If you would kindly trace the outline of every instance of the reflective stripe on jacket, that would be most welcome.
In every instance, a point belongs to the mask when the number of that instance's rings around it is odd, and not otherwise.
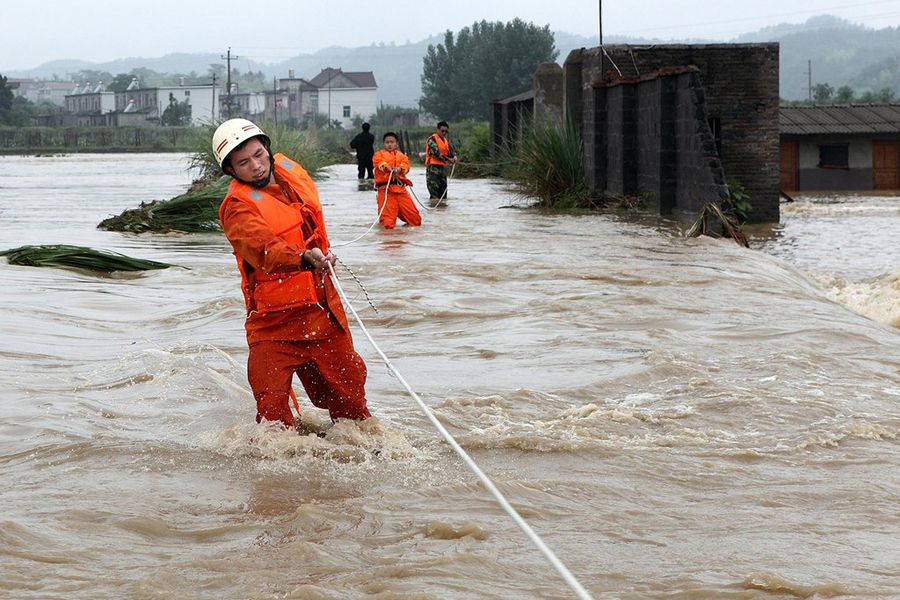
[[[435,133],[428,138],[429,140],[433,139],[437,146],[441,156],[448,157],[450,156],[451,148],[448,140]],[[445,165],[447,164],[446,160],[441,159],[440,156],[435,156],[431,154],[430,145],[426,142],[426,165]]]
[[[297,163],[282,154],[276,154],[274,158],[275,180],[280,183],[287,200],[275,197],[262,189],[258,189],[234,179],[219,209],[219,215],[222,220],[226,203],[235,199],[249,207],[267,223],[274,234],[288,243],[307,249],[317,247],[324,253],[328,253],[328,242],[321,206],[316,188],[308,173]],[[264,273],[256,269],[243,257],[235,253],[242,279],[241,286],[248,312],[254,311],[264,313],[317,304],[318,300],[312,271],[304,270]]]

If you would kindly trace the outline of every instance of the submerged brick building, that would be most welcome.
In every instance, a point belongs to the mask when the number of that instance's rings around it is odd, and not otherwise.
[[[495,143],[511,131],[504,119],[509,114],[521,120],[525,114],[555,114],[552,105],[561,95],[562,115],[571,120],[581,134],[584,148],[587,183],[596,195],[643,196],[658,213],[690,220],[706,202],[717,202],[727,197],[727,180],[733,179],[743,186],[752,203],[751,222],[777,222],[779,218],[779,49],[777,43],[759,44],[663,45],[641,46],[615,45],[572,51],[563,64],[561,94],[543,92],[558,88],[552,68],[537,71],[532,93],[495,102],[492,124]]]

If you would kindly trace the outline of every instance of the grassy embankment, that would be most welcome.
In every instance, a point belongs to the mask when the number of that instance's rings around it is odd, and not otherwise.
[[[91,153],[158,152],[189,152],[193,146],[197,130],[192,127],[10,127],[2,126],[0,130],[0,154],[19,154],[23,155],[44,154]]]

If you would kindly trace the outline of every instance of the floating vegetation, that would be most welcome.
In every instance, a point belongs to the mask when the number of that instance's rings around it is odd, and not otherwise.
[[[727,214],[715,203],[707,202],[700,210],[697,218],[687,233],[687,237],[697,237],[701,235],[707,235],[713,237],[722,237],[722,231],[725,237],[730,237],[740,245],[749,248],[749,244],[737,218]]]
[[[125,271],[143,271],[170,268],[170,264],[143,259],[134,258],[118,253],[106,250],[97,250],[86,247],[70,245],[29,245],[0,252],[0,256],[6,256],[10,264],[26,266],[60,267],[67,268],[78,268],[102,272]]]
[[[126,210],[119,215],[106,219],[99,223],[98,228],[111,231],[123,231],[136,233],[149,232],[169,232],[174,231],[191,233],[217,231],[221,229],[218,218],[218,208],[224,197],[230,181],[230,177],[220,177],[215,183],[198,186],[183,194],[169,200],[143,203],[138,208]]]

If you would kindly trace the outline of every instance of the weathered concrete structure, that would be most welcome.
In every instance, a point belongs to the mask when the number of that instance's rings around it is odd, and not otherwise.
[[[585,101],[582,128],[586,166],[586,179],[592,189],[618,196],[642,196],[649,208],[660,214],[692,220],[706,202],[720,202],[729,198],[725,175],[709,123],[704,102],[704,94],[697,67],[677,67],[649,74],[637,79],[593,83]]]
[[[663,45],[640,47],[618,45],[572,51],[564,64],[565,110],[583,133],[588,182],[594,191],[628,195],[652,195],[661,214],[696,212],[704,203],[721,197],[725,177],[733,178],[743,185],[753,207],[749,220],[761,222],[779,221],[779,131],[778,44]]]
[[[586,181],[596,195],[642,196],[660,213],[691,219],[706,202],[716,202],[727,197],[726,179],[733,179],[742,185],[752,205],[751,221],[776,223],[779,219],[779,132],[778,43],[764,44],[735,44],[630,46],[618,45],[575,50],[567,57],[561,74],[542,65],[535,76],[535,89],[494,103],[492,130],[495,145],[518,134],[523,117],[558,114],[556,89],[562,88],[561,113],[580,131],[584,145]]]

